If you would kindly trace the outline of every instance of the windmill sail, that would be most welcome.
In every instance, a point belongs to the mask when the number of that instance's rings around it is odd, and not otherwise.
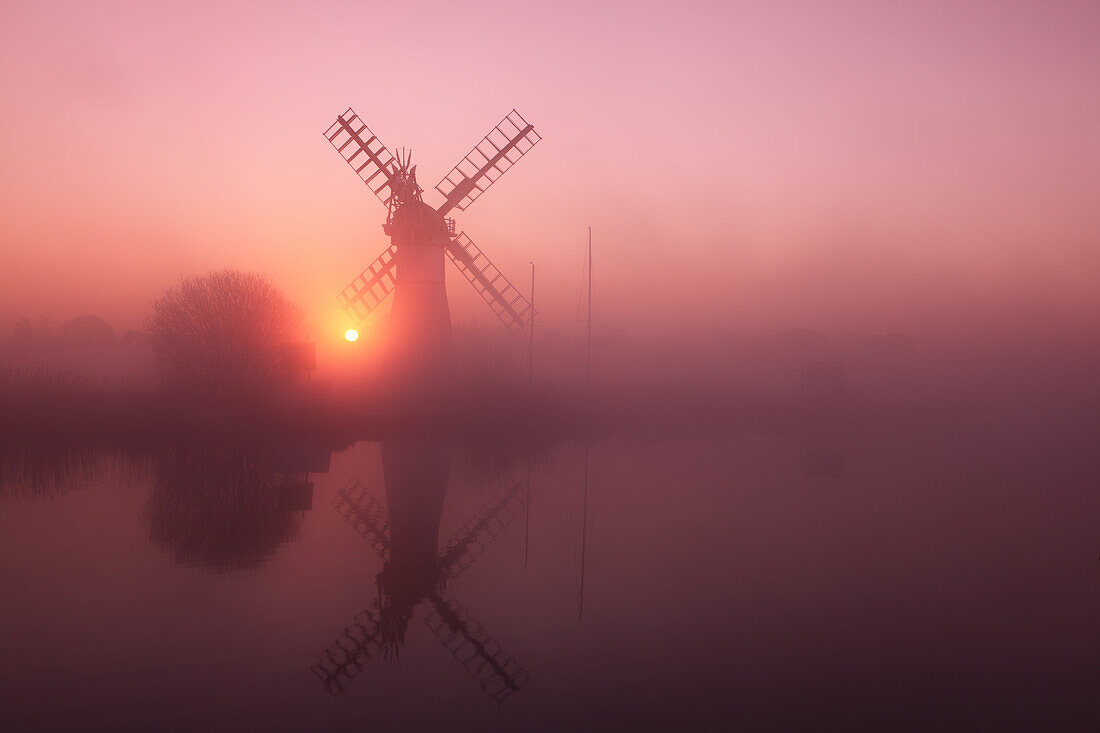
[[[499,703],[529,683],[528,673],[487,634],[481,624],[471,618],[464,607],[453,601],[447,602],[435,596],[432,600],[434,613],[425,619],[425,623],[452,655],[479,684],[482,690]]]
[[[379,503],[356,478],[352,478],[347,485],[338,491],[334,503],[335,509],[368,543],[383,560],[388,559],[389,549],[389,523],[384,511]]]
[[[392,177],[394,157],[350,107],[324,132],[326,138],[383,204],[389,206],[397,184]]]
[[[438,211],[444,215],[456,207],[463,211],[536,144],[542,139],[514,108],[510,113],[483,138],[435,187],[447,200]]]
[[[345,628],[344,633],[322,654],[320,659],[311,669],[321,680],[326,690],[334,696],[341,694],[347,686],[383,648],[382,635],[378,616],[372,611],[367,610],[357,615],[352,624]]]
[[[533,314],[533,310],[528,300],[518,291],[480,249],[462,232],[447,245],[447,254],[486,302],[508,328],[518,331],[526,330]]]
[[[480,554],[507,529],[510,524],[521,514],[523,506],[520,496],[521,482],[516,482],[510,489],[491,499],[484,511],[470,520],[442,550],[439,559],[440,572],[452,579],[471,566]]]
[[[396,245],[391,245],[336,297],[340,306],[358,321],[363,321],[385,298],[394,287],[396,282],[396,270],[395,263]]]

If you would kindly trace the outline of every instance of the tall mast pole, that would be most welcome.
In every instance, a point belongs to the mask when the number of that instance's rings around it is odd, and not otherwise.
[[[535,267],[532,260],[531,265],[531,281],[530,298],[531,316],[528,324],[529,336],[529,374],[528,397],[528,413],[530,418],[533,414],[533,341],[535,312],[534,303],[535,281]],[[531,455],[528,447],[527,464],[525,510],[524,560],[522,566],[526,569],[528,564],[531,493]]]
[[[586,373],[586,402],[589,398],[590,386],[591,350],[591,323],[592,301],[592,240],[591,225],[588,228],[588,269],[587,298],[588,302],[587,313],[587,350]]]
[[[529,334],[528,356],[529,358],[529,383],[528,398],[529,404],[533,394],[533,354],[534,332],[535,308],[535,266],[532,260],[531,265],[530,310],[531,308],[531,314],[528,326]]]
[[[585,442],[584,477],[582,521],[582,542],[580,583],[578,613],[578,621],[583,620],[583,609],[586,551],[587,514],[588,502],[589,454],[590,438],[589,434],[591,402],[590,392],[591,374],[591,331],[592,293],[592,250],[591,225],[588,229],[587,257],[588,261],[587,306],[587,339],[585,409]]]

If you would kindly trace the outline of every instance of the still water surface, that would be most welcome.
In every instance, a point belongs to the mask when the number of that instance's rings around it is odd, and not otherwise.
[[[0,502],[0,727],[6,730],[428,730],[1003,729],[1087,729],[1100,723],[1100,506],[1098,461],[1085,444],[1037,431],[968,434],[962,431],[822,440],[802,436],[602,440],[589,446],[585,502],[585,445],[562,444],[528,458],[489,456],[430,442],[359,443],[338,452],[219,449],[7,456]]]

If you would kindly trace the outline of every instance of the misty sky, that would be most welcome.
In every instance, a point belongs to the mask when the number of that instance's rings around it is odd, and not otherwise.
[[[594,226],[597,306],[602,323],[644,333],[722,327],[749,333],[791,327],[930,335],[966,328],[1082,327],[1095,323],[1100,255],[1100,4],[1021,2],[655,3],[239,3],[6,2],[0,12],[0,166],[0,326],[23,314],[58,321],[86,312],[99,313],[122,329],[139,326],[151,300],[181,276],[227,265],[265,272],[306,309],[320,336],[349,326],[333,296],[385,247],[384,211],[320,134],[350,104],[389,147],[412,146],[428,201],[439,203],[430,187],[513,106],[535,125],[545,139],[457,222],[525,292],[534,259],[542,323],[569,331],[576,318],[586,225]],[[456,320],[493,318],[452,269],[447,275]]]

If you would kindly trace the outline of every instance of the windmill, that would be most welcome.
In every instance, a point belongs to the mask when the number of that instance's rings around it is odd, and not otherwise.
[[[376,577],[378,595],[372,607],[358,614],[311,668],[331,694],[338,695],[376,656],[395,660],[415,610],[425,602],[431,608],[423,622],[487,695],[500,702],[527,684],[528,676],[458,601],[443,599],[446,583],[466,571],[488,546],[507,529],[522,511],[521,482],[493,494],[481,512],[469,520],[446,545],[439,546],[439,525],[450,465],[450,453],[443,447],[413,443],[383,443],[383,466],[386,477],[388,511],[354,478],[336,494],[335,507],[383,560],[382,570]]]
[[[337,296],[338,303],[360,324],[395,290],[391,319],[395,332],[412,345],[420,358],[435,353],[446,343],[451,327],[444,278],[444,257],[449,258],[506,326],[518,332],[527,328],[534,313],[530,303],[464,232],[455,233],[455,222],[446,216],[456,208],[463,212],[542,138],[513,108],[434,188],[445,200],[436,208],[424,201],[409,151],[390,152],[350,107],[323,134],[387,209],[384,231],[392,243]]]

